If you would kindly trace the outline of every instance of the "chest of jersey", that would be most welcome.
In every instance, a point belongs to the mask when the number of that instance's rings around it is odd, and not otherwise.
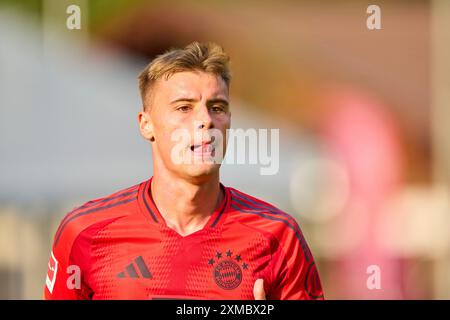
[[[186,237],[181,236],[167,227],[142,227],[142,223],[134,226],[128,223],[126,229],[120,225],[113,225],[97,234],[91,246],[91,265],[85,280],[93,292],[93,299],[172,299],[176,298],[193,299],[253,299],[253,285],[256,279],[263,277],[267,279],[270,272],[271,256],[271,249],[267,239],[243,226],[234,225],[233,229],[223,228],[201,230]]]

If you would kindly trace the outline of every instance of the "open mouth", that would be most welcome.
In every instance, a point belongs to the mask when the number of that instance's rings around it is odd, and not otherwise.
[[[213,144],[214,140],[214,137],[211,137],[211,139],[207,141],[204,141],[200,144],[194,144],[190,146],[191,151],[195,154],[193,155],[202,156],[214,156],[215,150],[215,148]]]
[[[210,154],[214,152],[214,146],[210,143],[202,143],[204,144],[196,145],[192,145],[190,148],[192,152],[202,154]]]

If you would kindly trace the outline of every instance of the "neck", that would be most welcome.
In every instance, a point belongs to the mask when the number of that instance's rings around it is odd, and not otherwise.
[[[168,227],[173,229],[183,236],[188,235],[201,229],[205,226],[213,212],[218,208],[224,196],[221,191],[219,181],[219,173],[215,174],[208,179],[204,179],[201,183],[195,183],[181,178],[167,172],[165,174],[160,171],[155,171],[152,181],[152,186],[151,191],[153,199],[160,213],[164,219]]]

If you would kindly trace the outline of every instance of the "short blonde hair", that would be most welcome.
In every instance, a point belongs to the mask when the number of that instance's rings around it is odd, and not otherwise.
[[[214,43],[210,42],[204,43],[194,42],[181,49],[172,49],[158,56],[145,67],[138,77],[139,81],[139,87],[144,109],[145,109],[145,100],[154,82],[163,77],[167,79],[172,75],[179,72],[188,71],[201,71],[214,74],[221,77],[229,88],[231,79],[231,75],[229,67],[229,57],[225,52],[222,47]]]

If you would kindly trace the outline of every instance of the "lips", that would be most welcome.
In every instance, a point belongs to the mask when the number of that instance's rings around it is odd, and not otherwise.
[[[211,142],[205,142],[201,144],[193,145],[191,145],[190,149],[194,154],[203,155],[212,154],[214,150],[214,147]]]
[[[202,157],[208,156],[206,157],[214,156],[215,150],[214,144],[213,143],[215,139],[214,138],[214,137],[209,138],[211,139],[201,142],[203,143],[198,144],[194,144],[190,146],[191,151],[193,152],[194,156],[198,157]]]

